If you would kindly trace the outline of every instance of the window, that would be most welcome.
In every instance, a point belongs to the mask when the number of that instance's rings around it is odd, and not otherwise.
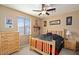
[[[27,17],[25,20],[25,35],[30,35],[30,19]]]
[[[22,17],[18,17],[18,31],[20,35],[24,35],[24,18]]]
[[[18,31],[20,35],[30,35],[30,20],[27,16],[26,18],[22,17],[18,17]]]

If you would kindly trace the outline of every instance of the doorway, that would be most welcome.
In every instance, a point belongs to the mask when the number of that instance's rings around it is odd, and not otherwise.
[[[31,26],[30,22],[30,18],[28,17],[24,18],[26,17],[23,17],[19,16],[18,19],[17,24],[18,22],[18,29],[20,42],[20,46],[21,48],[26,46],[28,43],[29,36],[31,32],[30,29],[31,29],[30,25]]]

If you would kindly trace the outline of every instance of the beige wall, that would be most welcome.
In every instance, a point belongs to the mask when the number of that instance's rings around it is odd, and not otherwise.
[[[33,35],[37,34],[33,31],[33,27],[35,23],[35,20],[38,20],[40,22],[39,18],[32,16],[22,12],[12,9],[5,7],[1,5],[0,6],[0,31],[18,31],[17,20],[18,15],[19,16],[28,17],[26,16],[30,17],[31,23],[31,32]],[[5,25],[5,17],[8,16],[12,16],[13,18],[12,17],[13,23],[13,28],[6,28]],[[23,44],[27,42],[26,40],[26,36],[21,36],[21,40],[22,38],[21,43]],[[38,25],[39,25],[39,24],[38,23]],[[28,38],[27,37],[27,39],[28,39]]]
[[[39,18],[33,16],[20,12],[13,9],[7,8],[3,6],[0,5],[0,23],[1,21],[0,26],[0,31],[8,31],[6,30],[11,31],[17,31],[18,29],[17,24],[17,20],[18,16],[23,16],[25,18],[26,17],[30,17],[31,23],[32,28],[35,23],[35,20],[39,20]],[[6,16],[12,16],[13,17],[12,21],[13,19],[13,28],[9,29],[11,28],[7,29],[9,28],[5,28],[5,21],[4,21]],[[32,29],[32,33],[33,35],[33,31]]]
[[[74,39],[79,39],[79,11],[75,11],[70,13],[69,13],[57,16],[47,17],[43,19],[42,24],[42,33],[48,32],[46,31],[49,30],[54,30],[54,29],[58,30],[62,28],[70,30],[72,32],[74,37],[76,38]],[[67,16],[72,16],[72,21],[73,21],[72,25],[68,26],[67,24],[66,26],[66,17],[69,17]],[[61,24],[59,25],[49,25],[49,21],[53,21],[51,20],[61,20]],[[43,25],[43,21],[46,20],[47,22],[47,27],[44,27]]]

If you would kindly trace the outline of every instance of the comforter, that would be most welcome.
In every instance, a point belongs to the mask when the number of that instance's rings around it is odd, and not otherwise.
[[[64,38],[59,35],[50,33],[48,33],[46,34],[40,35],[39,37],[40,39],[50,41],[55,40],[56,45],[55,46],[55,55],[58,55],[62,49],[64,45]]]

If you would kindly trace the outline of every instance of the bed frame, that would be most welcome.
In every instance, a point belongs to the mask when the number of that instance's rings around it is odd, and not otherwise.
[[[34,38],[31,36],[30,35],[29,44],[29,48],[36,51],[41,54],[46,55],[55,55],[55,40],[52,40],[52,42],[39,39],[40,38]],[[53,30],[48,32],[52,32],[53,34],[57,34],[62,36],[63,38],[64,36],[64,29],[62,30]],[[50,49],[51,48],[53,49]]]

